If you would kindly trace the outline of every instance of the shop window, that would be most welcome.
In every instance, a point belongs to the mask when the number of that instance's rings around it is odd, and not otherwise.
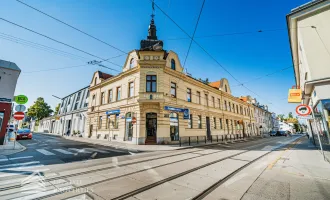
[[[172,141],[178,141],[179,139],[179,127],[178,114],[176,113],[170,113],[170,136]]]
[[[214,129],[216,129],[217,128],[216,123],[216,118],[214,116],[213,119]]]
[[[106,129],[109,129],[110,127],[110,116],[112,115],[107,115],[106,118]]]
[[[198,115],[198,128],[201,129],[202,129],[202,120],[201,117],[202,119],[201,115]]]
[[[219,120],[220,124],[220,129],[223,129],[222,121],[221,117]]]
[[[193,116],[194,115],[190,114],[188,122],[188,128],[193,128]]]
[[[146,92],[157,92],[157,76],[155,75],[147,75],[146,78]]]
[[[114,125],[114,129],[118,129],[119,125],[119,114],[116,114],[115,116]]]

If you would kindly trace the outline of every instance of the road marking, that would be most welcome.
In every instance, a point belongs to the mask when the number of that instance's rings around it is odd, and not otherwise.
[[[69,155],[73,154],[74,153],[61,149],[54,149],[52,150],[57,151],[61,153]]]
[[[27,144],[28,146],[33,145],[39,144],[37,143],[30,143],[32,144]]]
[[[37,149],[35,150],[45,155],[55,155],[55,154],[44,149]]]
[[[78,152],[76,153],[93,153],[84,149],[70,148],[68,149],[71,150]]]
[[[19,163],[9,164],[0,166],[1,167],[7,167],[22,166],[26,166],[27,165],[41,163],[38,161],[30,161],[32,162]]]
[[[217,144],[217,145],[229,148],[230,146],[231,148],[231,146],[223,144]]]
[[[0,159],[0,162],[8,161],[8,158],[4,158],[6,159]]]
[[[34,156],[22,156],[24,157],[19,157],[9,158],[9,160],[15,160],[22,159],[31,158]]]
[[[110,153],[107,151],[94,148],[87,148],[85,149],[89,150],[101,153]]]
[[[17,171],[16,173],[16,170],[14,174],[14,172],[8,173],[0,174],[0,178],[5,177],[19,175],[29,175],[32,173],[30,172],[22,171],[24,172]],[[47,169],[38,169],[38,172],[42,172],[50,170],[51,169],[45,168]],[[2,183],[3,182],[0,182],[0,186]]]

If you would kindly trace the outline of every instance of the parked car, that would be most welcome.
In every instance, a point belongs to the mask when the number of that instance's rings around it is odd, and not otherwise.
[[[22,139],[32,139],[32,133],[30,129],[19,129],[17,132],[16,140],[17,138],[17,140]]]
[[[286,131],[278,131],[280,132],[280,136],[287,136],[288,134],[288,132]]]
[[[270,136],[276,136],[277,134],[277,132],[275,131],[270,131]]]

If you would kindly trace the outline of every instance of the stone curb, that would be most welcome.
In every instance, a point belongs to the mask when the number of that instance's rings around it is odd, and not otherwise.
[[[20,146],[20,149],[2,149],[2,152],[1,150],[0,155],[5,156],[10,155],[21,152],[26,150],[26,147],[21,144],[17,141],[16,142],[15,146],[16,145]],[[5,152],[8,151],[10,152]]]

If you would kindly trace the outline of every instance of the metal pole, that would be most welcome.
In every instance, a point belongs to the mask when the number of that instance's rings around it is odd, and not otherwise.
[[[310,98],[311,102],[311,105],[312,109],[311,107],[312,113],[312,115],[315,127],[316,127],[318,139],[319,141],[321,152],[323,156],[323,157],[325,161],[325,156],[323,150],[322,144],[320,138],[320,132],[316,123],[316,120],[314,112],[313,102],[312,98]]]

